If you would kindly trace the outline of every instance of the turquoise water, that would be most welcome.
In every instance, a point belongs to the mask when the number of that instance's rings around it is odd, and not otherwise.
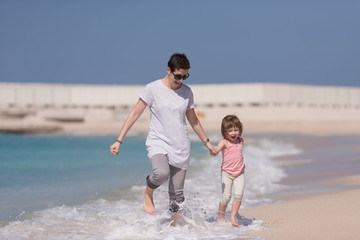
[[[191,135],[192,143],[192,154],[190,167],[185,181],[185,194],[186,202],[182,222],[175,228],[169,227],[170,217],[168,210],[167,184],[163,184],[154,194],[154,202],[158,213],[153,216],[144,213],[142,206],[142,198],[145,187],[145,178],[151,170],[145,147],[145,136],[130,136],[126,138],[118,156],[110,155],[109,148],[116,136],[20,135],[0,134],[0,238],[9,239],[214,239],[229,239],[245,237],[248,233],[261,229],[261,221],[238,216],[238,220],[242,222],[243,227],[238,229],[231,227],[231,224],[217,224],[217,208],[221,193],[220,170],[222,156],[212,157],[196,136]],[[264,194],[280,191],[283,187],[279,182],[287,175],[272,159],[279,156],[298,155],[301,151],[288,142],[278,142],[270,138],[257,138],[245,145],[244,152],[246,167],[246,183],[245,194],[241,209],[271,202]],[[210,136],[211,139],[220,139],[220,136]],[[228,207],[227,216],[231,213]]]
[[[52,136],[40,135],[36,136],[0,134],[0,221],[12,219],[20,214],[29,212],[60,204],[76,204],[85,200],[94,198],[116,188],[123,188],[142,181],[146,173],[148,173],[150,168],[146,154],[144,139],[133,137],[127,138],[120,155],[116,156],[109,154],[109,147],[115,138],[108,136],[100,137],[88,136],[84,137],[70,136]]]
[[[186,201],[181,220],[177,227],[169,227],[171,219],[168,210],[167,183],[155,190],[154,199],[156,215],[148,215],[142,210],[143,194],[146,175],[151,171],[145,148],[145,136],[130,136],[126,138],[118,156],[114,156],[109,153],[109,148],[116,136],[72,136],[50,135],[16,135],[0,134],[0,239],[100,239],[185,239],[249,239],[248,234],[263,229],[261,219],[249,219],[242,216],[242,212],[249,207],[271,203],[278,200],[282,201],[285,196],[296,197],[300,193],[332,191],[337,190],[340,186],[335,184],[335,178],[360,174],[359,148],[360,136],[333,136],[321,137],[294,135],[267,135],[245,136],[244,156],[246,165],[245,176],[246,180],[245,193],[237,220],[242,223],[240,228],[233,228],[229,222],[223,224],[217,224],[217,208],[221,193],[220,170],[222,156],[211,157],[197,137],[192,134],[192,157],[185,184],[185,195]],[[208,136],[215,142],[221,138],[219,135]],[[230,207],[228,207],[225,218],[229,219]]]
[[[145,146],[145,140],[144,136],[134,137],[127,137],[122,146],[119,155],[114,156],[109,153],[109,147],[113,142],[116,136],[73,136],[51,135],[22,135],[0,134],[0,221],[15,220],[18,216],[61,204],[74,205],[90,199],[96,199],[102,197],[109,198],[116,197],[116,190],[126,188],[136,184],[143,184],[145,177],[151,170]],[[193,142],[194,156],[205,151],[198,142]]]

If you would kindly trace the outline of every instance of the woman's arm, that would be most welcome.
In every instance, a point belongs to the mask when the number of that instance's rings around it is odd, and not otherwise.
[[[191,126],[196,133],[204,144],[210,151],[215,152],[214,146],[209,142],[205,132],[204,131],[198,118],[195,113],[195,112],[194,108],[187,110],[186,115],[188,121]]]
[[[110,146],[110,150],[112,154],[116,155],[119,153],[119,149],[122,142],[125,136],[130,129],[136,121],[141,115],[144,111],[147,105],[142,99],[139,99],[138,101],[129,114],[126,119],[121,129],[118,137],[114,144]]]

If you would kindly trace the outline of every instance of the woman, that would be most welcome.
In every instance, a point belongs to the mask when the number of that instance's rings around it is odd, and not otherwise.
[[[144,194],[144,210],[149,214],[155,214],[155,207],[153,201],[153,191],[169,179],[169,195],[170,199],[169,210],[174,213],[176,213],[182,210],[182,204],[185,200],[183,190],[186,173],[190,159],[190,140],[186,125],[186,119],[207,148],[211,151],[215,150],[206,135],[195,113],[193,98],[193,94],[190,88],[183,83],[189,76],[190,63],[185,54],[178,53],[174,53],[170,58],[168,62],[167,73],[165,77],[147,84],[140,94],[138,101],[128,116],[123,125],[116,141],[110,148],[111,153],[115,155],[119,153],[120,146],[125,136],[135,122],[141,115],[147,106],[150,108],[150,126],[146,144],[148,153],[152,166],[152,173],[146,179],[147,185]]]

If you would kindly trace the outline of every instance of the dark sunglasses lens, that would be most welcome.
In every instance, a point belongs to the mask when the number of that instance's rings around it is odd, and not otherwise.
[[[188,72],[187,74],[182,76],[183,75],[177,74],[176,75],[172,72],[174,76],[175,79],[178,80],[182,80],[180,79],[186,80],[190,75]]]
[[[189,76],[191,75],[187,74],[182,77],[184,81],[185,80],[188,78],[189,78]]]

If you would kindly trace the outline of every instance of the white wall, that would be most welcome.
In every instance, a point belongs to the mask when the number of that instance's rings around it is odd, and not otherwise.
[[[223,104],[232,105],[237,104],[252,105],[250,104],[273,105],[279,105],[311,107],[325,107],[323,106],[344,108],[351,107],[360,108],[360,88],[319,86],[280,84],[268,84],[257,83],[253,84],[220,84],[198,85],[190,85],[194,93],[195,103],[200,106],[212,104],[216,106]],[[47,105],[52,106],[77,106],[81,107],[86,106],[92,107],[127,106],[132,106],[136,103],[139,94],[144,86],[140,85],[127,86],[113,85],[76,85],[42,84],[6,83],[0,83],[0,105],[5,106],[13,105],[16,106],[43,106]]]
[[[0,83],[0,105],[10,105],[10,104],[18,106],[26,105],[41,106],[47,105],[54,106],[117,106],[132,105],[136,102],[139,93],[144,86],[114,86],[92,85],[68,85],[46,84],[24,84]]]

